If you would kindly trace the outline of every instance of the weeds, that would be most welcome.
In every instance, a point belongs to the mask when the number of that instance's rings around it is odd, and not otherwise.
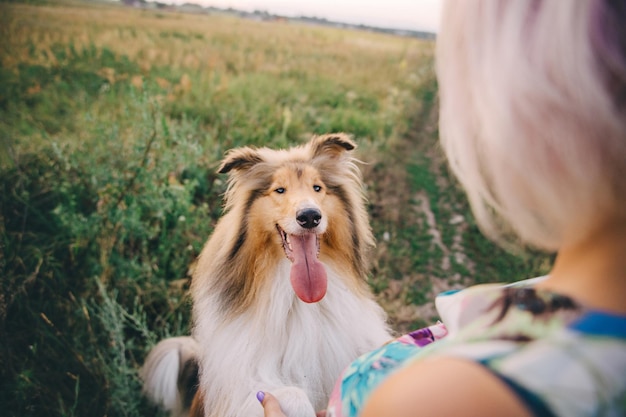
[[[4,224],[5,261],[3,267],[2,339],[12,341],[3,347],[3,377],[2,402],[18,414],[49,415],[93,415],[108,410],[115,415],[134,415],[142,403],[136,371],[144,356],[146,348],[159,337],[188,332],[189,308],[185,293],[187,269],[211,228],[209,205],[219,209],[218,195],[214,201],[201,195],[202,182],[186,176],[177,163],[182,159],[192,161],[201,159],[196,144],[186,138],[188,126],[165,132],[158,121],[162,115],[139,96],[134,108],[130,109],[138,117],[136,145],[130,148],[125,167],[115,160],[106,161],[114,155],[101,155],[97,165],[92,164],[95,155],[86,150],[69,152],[67,147],[55,145],[42,149],[42,154],[22,157],[19,164],[3,173],[2,209]],[[167,141],[175,142],[176,153],[162,152]],[[95,126],[95,132],[110,135],[110,127]],[[60,399],[51,403],[43,400],[53,394],[60,393]],[[119,144],[109,144],[109,150],[114,153]],[[48,380],[56,375],[64,376],[58,381]],[[191,162],[187,171],[197,170]]]

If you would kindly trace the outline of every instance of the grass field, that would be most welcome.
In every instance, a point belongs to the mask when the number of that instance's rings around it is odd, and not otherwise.
[[[254,22],[223,15],[193,15],[125,8],[116,4],[36,1],[27,3],[0,3],[0,275],[0,410],[6,416],[152,416],[155,410],[141,398],[137,371],[150,347],[161,338],[189,332],[188,270],[220,215],[224,178],[214,172],[226,149],[242,145],[288,146],[306,141],[312,134],[342,131],[354,135],[366,182],[372,224],[378,243],[369,281],[398,332],[436,320],[432,299],[439,291],[480,282],[510,281],[545,272],[549,259],[537,254],[509,255],[480,236],[461,191],[450,177],[437,145],[437,87],[433,69],[434,42],[386,35],[276,22]]]

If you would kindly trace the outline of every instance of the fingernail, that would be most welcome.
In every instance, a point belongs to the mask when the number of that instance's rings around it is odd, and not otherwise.
[[[256,397],[260,403],[263,403],[263,401],[265,397],[265,393],[263,391],[259,391],[256,393]]]

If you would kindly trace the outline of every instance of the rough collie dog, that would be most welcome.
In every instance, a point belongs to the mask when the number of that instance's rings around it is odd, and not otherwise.
[[[343,133],[315,137],[305,145],[287,150],[256,149],[247,147],[230,150],[217,172],[230,174],[225,199],[225,212],[200,255],[191,283],[194,323],[193,336],[167,339],[159,343],[150,353],[142,370],[145,391],[151,398],[176,415],[231,417],[263,416],[263,409],[254,395],[260,390],[271,392],[279,399],[283,411],[290,417],[315,417],[315,410],[324,409],[339,373],[358,356],[390,340],[384,312],[374,301],[366,280],[368,252],[374,244],[364,203],[361,176],[351,152],[357,145]]]

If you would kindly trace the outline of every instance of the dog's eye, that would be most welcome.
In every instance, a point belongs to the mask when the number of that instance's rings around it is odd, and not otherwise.
[[[281,194],[285,193],[286,189],[282,187],[278,187],[280,188],[275,189],[275,192]]]
[[[315,192],[320,192],[322,188],[322,187],[318,185],[314,185],[313,188]]]

